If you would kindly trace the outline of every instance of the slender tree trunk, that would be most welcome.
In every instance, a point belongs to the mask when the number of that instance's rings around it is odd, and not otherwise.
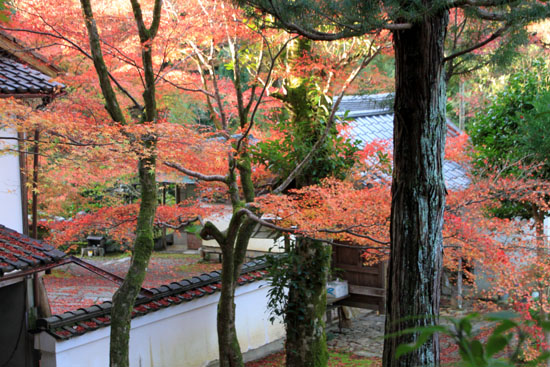
[[[122,284],[113,297],[113,303],[111,313],[110,358],[110,367],[129,367],[129,343],[131,324],[131,315],[134,304],[146,274],[146,269],[154,246],[153,237],[153,224],[155,216],[157,201],[157,189],[155,173],[156,165],[156,159],[155,155],[157,138],[153,135],[140,136],[139,146],[143,149],[143,154],[138,161],[138,174],[140,185],[141,202],[136,227],[136,238],[133,249],[131,263],[127,274]],[[140,40],[144,79],[143,106],[130,96],[134,104],[130,110],[130,114],[135,121],[153,123],[157,121],[157,112],[155,86],[156,76],[153,68],[152,53],[152,45],[159,28],[161,16],[162,0],[154,0],[153,16],[149,29],[145,26],[139,0],[130,0]],[[94,17],[90,0],[80,0],[88,36],[93,61],[104,100],[106,109],[113,120],[123,126],[127,123],[126,118],[118,102],[117,96],[111,84],[111,78],[102,53],[100,37]]]
[[[442,172],[446,129],[445,112],[445,88],[443,62],[443,50],[448,14],[444,11],[426,15],[409,29],[394,32],[394,44],[396,68],[396,87],[394,133],[394,167],[392,187],[392,203],[390,233],[391,243],[386,310],[386,334],[398,332],[410,327],[436,324],[438,321],[442,264],[442,227],[446,192]],[[396,360],[395,350],[400,344],[413,342],[419,334],[409,334],[386,339],[384,344],[383,367],[439,366],[439,343],[437,335],[415,351]]]
[[[286,367],[323,367],[327,365],[328,353],[326,342],[325,325],[323,318],[326,311],[326,292],[327,270],[330,265],[330,246],[326,246],[322,242],[305,239],[300,239],[297,244],[293,256],[297,256],[296,268],[292,269],[286,317]]]
[[[462,257],[459,257],[458,261],[457,280],[457,308],[461,310],[463,307],[463,282],[462,278],[463,276],[462,261]]]
[[[234,296],[236,285],[236,280],[234,276],[234,255],[232,249],[229,251],[224,251],[223,256],[221,280],[222,287],[217,312],[217,324],[220,367],[239,367],[243,366],[243,361],[239,343],[238,342],[235,324],[235,307]]]
[[[113,304],[111,314],[110,367],[129,367],[129,343],[131,323],[131,315],[136,298],[139,293],[146,274],[146,270],[153,248],[153,223],[157,201],[157,190],[155,178],[155,156],[139,159],[139,179],[141,187],[141,203],[138,217],[136,238],[133,249],[131,263],[127,274],[122,284],[113,297]]]
[[[546,247],[546,242],[544,230],[544,213],[537,206],[533,204],[532,206],[533,216],[535,223],[535,233],[536,239],[535,237],[536,251],[537,255],[541,260],[545,259],[547,254]]]

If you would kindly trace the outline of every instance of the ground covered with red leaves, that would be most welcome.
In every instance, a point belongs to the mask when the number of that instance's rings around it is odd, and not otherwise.
[[[53,314],[58,314],[110,300],[118,287],[117,284],[75,264],[70,264],[54,269],[50,275],[43,276],[51,308]],[[149,264],[143,288],[151,288],[192,277],[198,275],[220,269],[222,265],[213,263],[202,263],[199,255],[171,254],[153,254]],[[123,257],[100,257],[84,258],[87,262],[122,277],[126,275],[130,262],[130,256]]]
[[[366,358],[351,354],[351,353],[333,350],[329,350],[329,360],[328,367],[377,367],[381,366],[381,360],[376,358]],[[284,350],[270,355],[260,360],[250,362],[245,364],[246,367],[285,367],[285,359]]]

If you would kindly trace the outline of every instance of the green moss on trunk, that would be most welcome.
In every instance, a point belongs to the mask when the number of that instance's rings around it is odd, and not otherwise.
[[[141,188],[141,203],[138,217],[136,238],[133,249],[130,267],[121,287],[117,290],[113,297],[113,304],[111,314],[110,367],[129,367],[129,339],[131,315],[136,298],[139,293],[145,277],[147,267],[153,248],[153,221],[155,214],[157,199],[157,193],[155,177],[155,157],[150,157],[139,161],[139,177]]]
[[[326,367],[328,360],[328,352],[326,344],[325,324],[323,318],[326,311],[326,288],[327,274],[330,264],[330,247],[325,245],[321,242],[307,239],[301,239],[296,246],[291,279],[285,320],[287,333],[286,348],[286,367]]]

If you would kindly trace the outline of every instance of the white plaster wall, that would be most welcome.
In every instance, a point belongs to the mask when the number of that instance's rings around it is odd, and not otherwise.
[[[550,239],[550,217],[548,216],[546,216],[543,223],[544,223],[544,227],[543,227],[545,239],[547,246],[549,245]]]
[[[253,237],[249,239],[247,250],[262,252],[266,252],[280,253],[284,252],[284,238],[280,237],[276,239],[266,238],[259,238]],[[230,207],[226,207],[224,212],[220,214],[217,214],[207,218],[208,221],[210,221],[220,229],[228,229],[232,215],[232,210]],[[202,240],[202,245],[206,247],[220,247],[216,240]]]
[[[269,253],[267,252],[278,253],[284,253],[284,238],[280,237],[276,239],[257,238],[251,237],[248,242],[247,250],[251,251],[255,251]],[[219,246],[216,240],[202,240],[202,245],[206,247],[211,247],[218,248]]]
[[[12,140],[0,139],[0,224],[22,233],[23,229],[20,178],[19,159],[17,153],[6,153],[2,150],[9,149],[17,150],[17,140]],[[7,137],[17,137],[16,132],[7,130],[0,129],[0,136]]]
[[[216,313],[219,293],[156,311],[132,320],[130,343],[130,366],[135,367],[201,367],[218,358],[216,322]],[[285,327],[280,323],[270,324],[267,309],[267,292],[269,288],[266,281],[259,281],[237,288],[235,301],[237,306],[236,323],[239,341],[243,352],[261,347],[283,337]],[[36,347],[44,351],[41,367],[101,367],[108,366],[109,356],[109,336],[110,328],[104,328],[64,341],[59,341],[42,331]]]

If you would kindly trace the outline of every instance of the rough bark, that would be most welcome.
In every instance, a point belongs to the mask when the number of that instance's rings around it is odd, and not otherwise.
[[[443,62],[444,39],[448,20],[447,10],[424,16],[409,29],[394,32],[394,43],[396,70],[396,87],[394,131],[394,166],[392,188],[391,233],[391,251],[388,276],[386,335],[398,332],[410,327],[436,324],[438,321],[442,264],[442,232],[445,190],[442,168],[446,132],[445,109],[445,88]],[[414,352],[404,355],[399,360],[395,358],[396,349],[400,344],[413,342],[419,334],[408,334],[386,339],[384,344],[383,367],[439,366],[439,344],[437,335]]]
[[[326,342],[325,324],[323,319],[326,309],[326,292],[327,270],[330,265],[330,246],[326,246],[322,242],[305,239],[300,239],[297,244],[294,255],[298,260],[294,263],[295,267],[292,271],[288,297],[288,307],[285,319],[286,325],[286,367],[322,367],[327,366],[328,358],[328,352]]]

